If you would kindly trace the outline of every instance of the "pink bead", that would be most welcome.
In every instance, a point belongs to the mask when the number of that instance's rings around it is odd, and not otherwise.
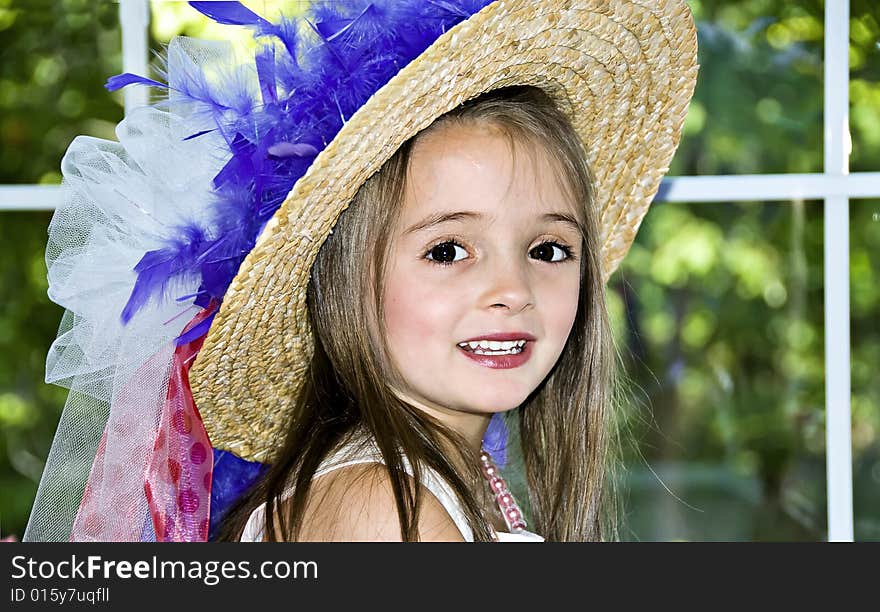
[[[496,501],[501,509],[503,511],[515,504],[514,500],[510,494],[506,492],[503,492],[496,495]]]
[[[525,530],[527,525],[517,504],[513,496],[507,489],[506,483],[491,460],[491,458],[487,453],[483,452],[480,457],[483,464],[482,470],[488,481],[490,488],[495,495],[496,502],[505,520],[506,525],[511,532],[515,532]],[[493,531],[493,539],[497,539],[494,535]]]

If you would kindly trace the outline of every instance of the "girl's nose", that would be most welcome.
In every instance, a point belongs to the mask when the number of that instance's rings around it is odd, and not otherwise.
[[[484,307],[509,310],[511,314],[519,313],[534,304],[534,297],[528,271],[525,265],[509,262],[487,267],[485,283],[486,290],[483,294],[481,301]]]

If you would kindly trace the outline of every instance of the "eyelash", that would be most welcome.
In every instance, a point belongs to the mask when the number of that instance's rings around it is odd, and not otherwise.
[[[452,266],[459,261],[446,262],[435,260],[428,257],[435,248],[445,244],[449,244],[467,250],[456,238],[444,238],[433,244],[425,251],[423,258],[433,264],[445,267]],[[563,251],[566,257],[558,261],[543,261],[546,263],[556,265],[571,261],[575,261],[576,257],[573,252],[572,248],[562,243],[555,240],[545,240],[528,250],[530,251],[539,246],[548,245],[554,246]]]

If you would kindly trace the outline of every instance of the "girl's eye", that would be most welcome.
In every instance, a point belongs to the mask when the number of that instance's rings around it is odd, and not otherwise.
[[[572,254],[570,249],[563,245],[553,242],[547,241],[531,249],[529,253],[531,257],[544,261],[552,263],[558,263],[570,258]]]
[[[426,253],[426,258],[440,264],[447,265],[465,258],[469,255],[461,245],[453,241],[446,241],[433,247]]]

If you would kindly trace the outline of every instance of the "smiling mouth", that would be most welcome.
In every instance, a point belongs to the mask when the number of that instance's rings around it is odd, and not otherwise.
[[[496,341],[482,340],[478,341],[462,342],[458,344],[460,348],[467,352],[479,355],[495,356],[510,355],[515,355],[520,353],[524,350],[527,340],[523,339],[508,341]]]

